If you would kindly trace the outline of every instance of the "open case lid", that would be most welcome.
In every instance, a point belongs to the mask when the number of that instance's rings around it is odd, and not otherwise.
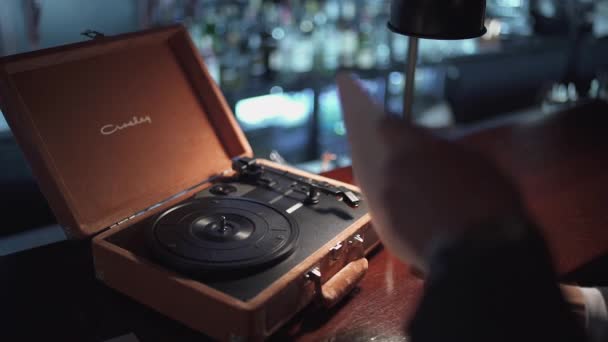
[[[94,40],[0,59],[0,106],[58,220],[72,237],[89,236],[187,189],[229,168],[233,157],[252,154],[251,149],[224,98],[207,71],[186,30],[181,25],[166,28]]]

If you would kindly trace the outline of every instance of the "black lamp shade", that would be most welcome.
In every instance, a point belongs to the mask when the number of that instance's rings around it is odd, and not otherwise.
[[[486,0],[392,0],[390,18],[388,26],[391,31],[404,35],[421,38],[446,40],[476,38],[486,33],[485,23]]]

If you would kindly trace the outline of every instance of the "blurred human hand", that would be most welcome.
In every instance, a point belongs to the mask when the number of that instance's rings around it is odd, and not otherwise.
[[[522,214],[520,197],[516,188],[491,161],[464,146],[435,136],[425,129],[414,127],[396,119],[383,119],[377,128],[383,142],[386,155],[380,165],[366,165],[358,167],[380,167],[379,191],[381,195],[375,198],[382,203],[375,203],[383,208],[386,224],[376,227],[383,243],[398,257],[425,270],[433,243],[437,240],[457,237],[469,229],[478,228],[479,224],[509,219]]]
[[[425,271],[433,241],[457,236],[490,220],[515,219],[522,211],[518,191],[491,161],[459,144],[435,136],[429,131],[422,128],[414,127],[399,119],[388,119],[383,107],[375,103],[360,81],[354,76],[347,73],[341,73],[336,76],[351,150],[354,174],[369,205],[373,224],[382,241],[398,258]]]

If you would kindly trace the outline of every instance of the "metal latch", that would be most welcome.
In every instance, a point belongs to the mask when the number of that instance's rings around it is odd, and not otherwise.
[[[340,242],[330,249],[330,255],[331,261],[335,261],[339,259],[342,251],[343,244]]]

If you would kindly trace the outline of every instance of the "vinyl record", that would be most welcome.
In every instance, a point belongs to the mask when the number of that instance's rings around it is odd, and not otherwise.
[[[181,204],[168,210],[157,217],[148,231],[147,238],[150,249],[163,263],[180,271],[191,273],[200,273],[247,270],[256,269],[277,262],[292,253],[295,248],[299,233],[296,223],[287,215],[267,204],[248,199],[228,197],[224,198],[202,198]]]

